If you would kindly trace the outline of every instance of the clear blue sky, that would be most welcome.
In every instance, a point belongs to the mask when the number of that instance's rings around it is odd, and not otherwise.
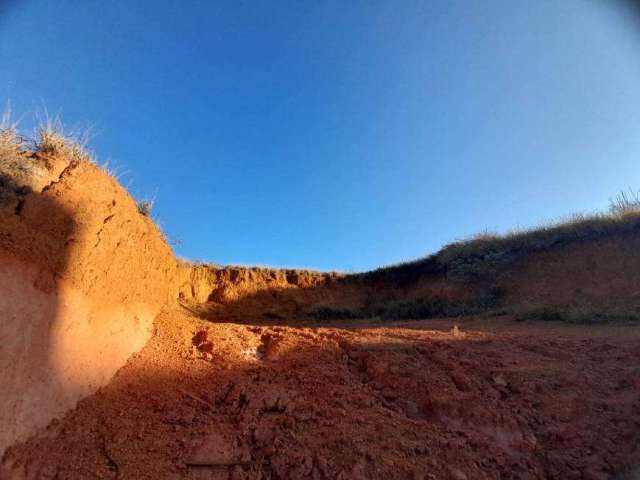
[[[137,198],[156,197],[154,214],[170,238],[181,240],[175,252],[189,258],[220,262],[360,270],[428,254],[448,242],[486,229],[499,231],[529,226],[576,212],[606,208],[609,198],[622,188],[640,188],[640,17],[630,4],[612,0],[318,1],[131,1],[3,1],[0,10],[0,101],[10,99],[25,128],[32,128],[32,113],[45,108],[61,115],[67,125],[94,125],[91,147],[99,160],[118,167],[121,179]]]

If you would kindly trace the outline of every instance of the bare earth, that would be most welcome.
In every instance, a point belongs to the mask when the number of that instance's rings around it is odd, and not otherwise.
[[[111,382],[47,428],[46,434],[8,449],[2,464],[9,478],[112,479],[389,479],[582,479],[633,478],[634,466],[640,465],[640,329],[636,327],[584,327],[546,323],[524,324],[505,319],[474,318],[456,321],[432,320],[398,323],[332,322],[320,328],[210,323],[183,310],[163,312],[157,319],[152,340],[119,371]]]

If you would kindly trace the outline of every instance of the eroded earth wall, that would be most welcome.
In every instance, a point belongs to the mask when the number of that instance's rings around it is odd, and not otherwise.
[[[76,404],[78,400],[106,384],[132,353],[140,349],[151,335],[153,320],[167,301],[174,296],[170,281],[175,276],[176,264],[173,254],[153,222],[138,212],[134,201],[112,177],[91,163],[78,161],[68,156],[22,153],[20,175],[13,175],[13,170],[2,172],[2,200],[0,207],[0,384],[0,452],[10,445],[27,437]]]

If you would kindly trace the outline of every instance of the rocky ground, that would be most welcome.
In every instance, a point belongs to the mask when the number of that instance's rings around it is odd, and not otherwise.
[[[633,468],[640,464],[640,330],[636,327],[585,327],[554,324],[524,324],[505,319],[471,319],[452,321],[432,320],[400,323],[352,322],[300,327],[210,323],[182,310],[165,312],[157,319],[153,339],[123,367],[109,384],[81,402],[61,420],[52,422],[43,434],[8,450],[3,459],[4,478],[81,479],[390,479],[584,479],[633,478]]]

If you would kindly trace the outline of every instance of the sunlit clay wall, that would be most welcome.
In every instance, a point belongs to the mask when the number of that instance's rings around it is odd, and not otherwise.
[[[74,406],[77,401],[108,382],[132,353],[141,349],[149,338],[154,318],[172,296],[171,282],[176,268],[173,254],[151,221],[138,213],[134,202],[115,180],[93,165],[88,163],[76,165],[42,191],[3,204],[0,213],[0,257],[3,267],[0,273],[0,441],[0,452],[17,441],[25,439]]]

